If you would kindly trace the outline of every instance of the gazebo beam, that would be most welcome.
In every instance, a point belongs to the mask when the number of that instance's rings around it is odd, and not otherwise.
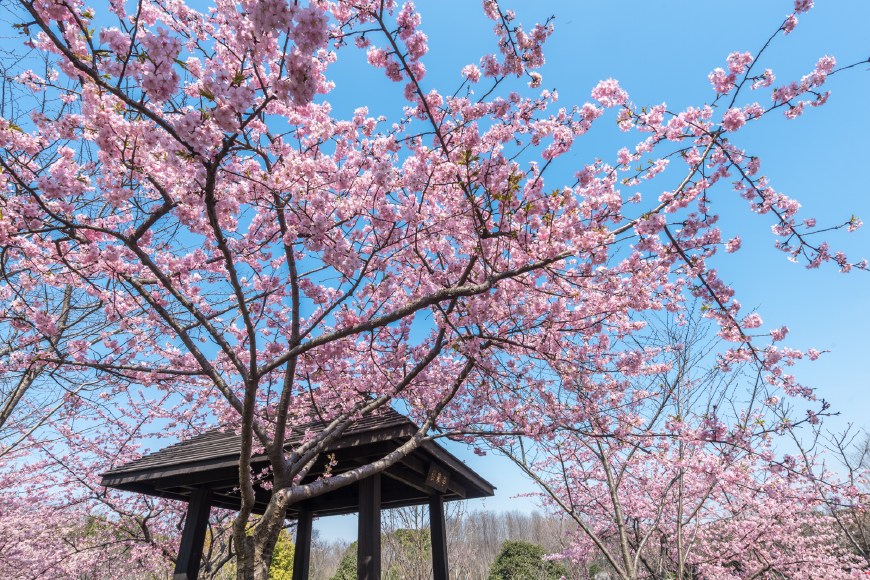
[[[433,576],[434,580],[449,580],[449,573],[446,529],[444,511],[444,503],[442,494],[437,494],[430,497],[429,504],[430,533],[431,538],[433,565]]]
[[[210,511],[210,490],[206,488],[199,488],[192,491],[190,498],[174,573],[173,580],[194,580],[198,577]]]
[[[297,527],[293,569],[293,580],[308,580],[309,576],[310,551],[311,547],[313,517],[310,511],[303,508],[299,513],[297,521]]]
[[[381,477],[379,473],[359,481],[358,551],[357,568],[358,580],[381,580]]]

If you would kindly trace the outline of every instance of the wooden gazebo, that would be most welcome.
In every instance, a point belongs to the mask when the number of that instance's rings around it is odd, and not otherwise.
[[[381,579],[380,544],[381,509],[429,504],[434,580],[448,580],[448,560],[444,514],[444,501],[493,496],[494,487],[438,444],[429,441],[382,473],[292,506],[286,516],[297,521],[293,580],[307,580],[313,517],[358,513],[358,578],[368,580]],[[176,564],[174,580],[192,580],[198,577],[210,507],[239,510],[238,469],[240,437],[234,433],[214,430],[114,468],[102,475],[102,484],[109,487],[188,502],[189,506]],[[417,427],[406,417],[390,409],[358,421],[323,452],[303,484],[321,475],[329,462],[334,462],[331,473],[341,473],[382,457],[397,448],[416,432]],[[255,512],[263,513],[272,492],[257,485]],[[255,473],[269,464],[267,458],[261,455],[252,460]],[[323,428],[323,423],[312,423],[295,432],[316,431]],[[290,439],[288,447],[299,441]]]

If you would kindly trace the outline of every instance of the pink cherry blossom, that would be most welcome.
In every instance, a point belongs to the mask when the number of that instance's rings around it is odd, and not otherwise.
[[[710,82],[716,92],[722,94],[730,92],[734,87],[734,83],[736,77],[734,73],[726,73],[726,71],[721,68],[716,68],[707,76]]]
[[[794,5],[795,14],[796,13],[800,14],[808,11],[812,8],[814,4],[813,0],[795,0]]]
[[[627,92],[623,90],[615,79],[608,79],[598,83],[592,92],[592,97],[598,101],[603,107],[613,107],[625,104],[628,100],[628,96]]]
[[[727,252],[732,253],[737,251],[740,249],[742,242],[739,236],[735,236],[735,237],[731,239],[726,243],[725,248]]]
[[[735,131],[741,128],[746,123],[746,117],[743,110],[736,108],[732,108],[725,112],[722,117],[722,127],[728,131]]]

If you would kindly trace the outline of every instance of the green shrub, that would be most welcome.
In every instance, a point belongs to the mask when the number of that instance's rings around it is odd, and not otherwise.
[[[568,574],[566,568],[559,562],[544,560],[545,551],[541,546],[521,541],[506,541],[491,567],[488,576],[488,580],[556,580]]]
[[[295,547],[290,535],[286,530],[282,530],[276,543],[272,559],[269,570],[269,580],[292,580],[293,576],[293,566]]]

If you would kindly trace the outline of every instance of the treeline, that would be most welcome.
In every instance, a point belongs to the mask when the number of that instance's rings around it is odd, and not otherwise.
[[[621,576],[608,563],[600,552],[592,551],[572,558],[556,559],[552,555],[570,553],[570,548],[579,531],[570,520],[540,513],[472,511],[464,511],[461,504],[451,504],[447,515],[450,580],[542,580],[557,579],[563,576],[569,580],[614,580]],[[432,579],[431,550],[428,528],[428,515],[424,507],[384,511],[382,530],[382,558],[383,580],[428,580]],[[321,538],[314,538],[311,557],[311,580],[356,580],[356,544]],[[842,518],[853,523],[850,531],[827,529],[823,535],[832,534],[840,538],[841,550],[860,556],[861,551],[852,544],[856,537],[862,537],[868,528],[868,516],[863,513],[842,513]],[[659,573],[647,565],[635,577],[653,579],[675,577],[665,572]],[[816,518],[812,513],[792,516],[802,521],[806,532],[812,536]],[[657,558],[669,558],[665,546],[661,545],[654,550],[662,553],[643,555],[648,564]],[[702,577],[694,566],[689,566],[683,576],[688,580]],[[619,538],[606,537],[605,548],[613,549]],[[737,577],[744,577],[736,566],[731,572]],[[279,580],[292,580],[290,574]]]
[[[573,528],[558,518],[537,513],[472,511],[465,511],[460,504],[448,504],[447,518],[449,559],[451,580],[479,580],[526,577],[491,575],[498,572],[494,565],[501,554],[504,568],[523,570],[539,570],[542,578],[550,578],[553,570],[559,570],[556,579],[564,572],[570,578],[588,578],[588,566],[575,566],[549,563],[541,556],[563,551]],[[385,580],[426,580],[432,578],[431,544],[428,531],[428,514],[425,508],[413,507],[383,512],[382,538],[382,564]],[[317,537],[312,541],[310,580],[351,580],[356,578],[356,544]]]

